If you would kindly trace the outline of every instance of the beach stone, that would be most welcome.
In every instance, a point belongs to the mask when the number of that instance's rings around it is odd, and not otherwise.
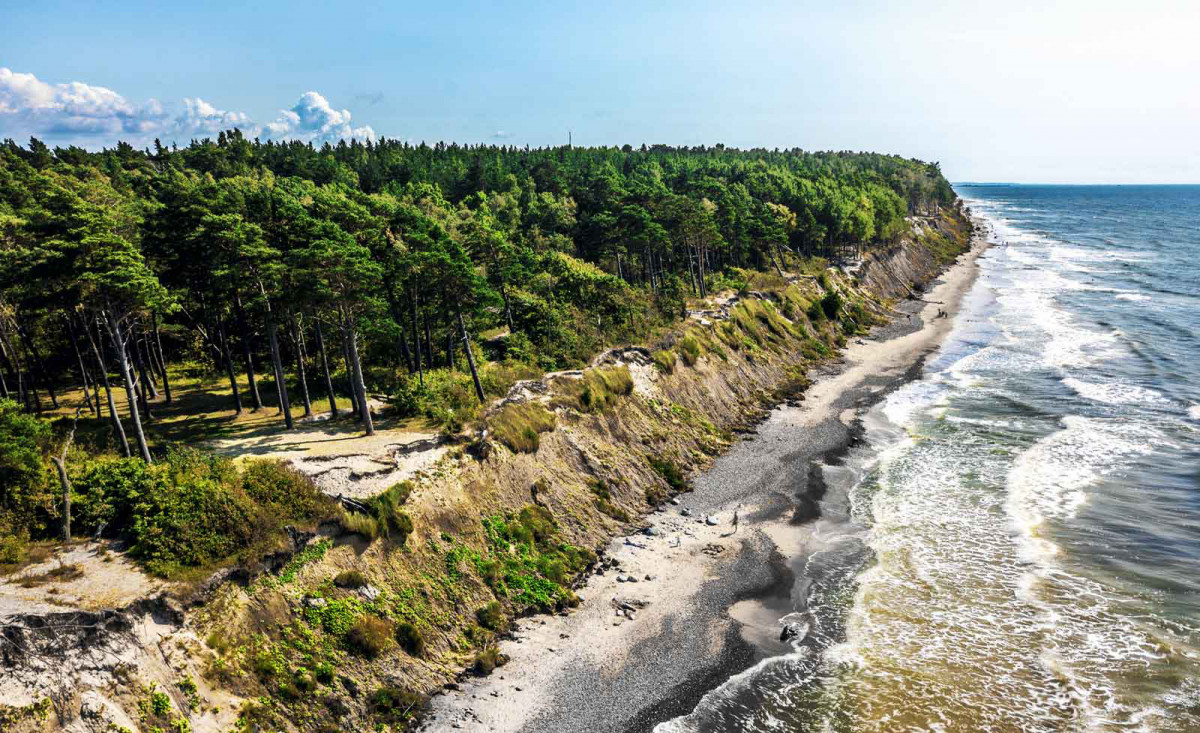
[[[719,520],[711,516],[706,516],[705,523],[709,526],[716,526],[720,524]]]
[[[663,532],[656,526],[650,526],[644,530],[644,534],[648,536],[660,536]]]
[[[685,507],[679,511],[681,516],[688,517],[692,515],[692,511],[688,508]]]
[[[358,589],[358,593],[365,599],[368,601],[375,601],[380,595],[380,590],[372,585],[367,585]]]
[[[790,641],[801,636],[802,628],[799,624],[789,623],[784,625],[779,638],[780,642],[785,642]]]

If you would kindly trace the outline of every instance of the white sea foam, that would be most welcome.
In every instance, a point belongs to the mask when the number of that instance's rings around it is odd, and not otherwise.
[[[1200,420],[1200,404],[1192,403],[1188,408],[1188,415],[1191,419],[1196,420]]]
[[[1139,302],[1152,300],[1152,296],[1140,293],[1123,292],[1115,296],[1115,299],[1124,301]]]
[[[1063,378],[1063,383],[1085,399],[1113,405],[1170,405],[1171,401],[1158,392],[1154,390],[1114,380],[1103,383],[1088,382],[1074,377]]]

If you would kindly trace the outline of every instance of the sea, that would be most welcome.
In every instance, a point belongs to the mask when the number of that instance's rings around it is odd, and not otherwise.
[[[985,733],[1127,731],[1200,732],[1200,186],[1059,186],[956,185],[964,204],[984,222],[993,246],[978,260],[980,270],[945,342],[925,360],[921,377],[896,389],[863,415],[864,439],[842,462],[824,468],[832,486],[814,532],[822,541],[799,565],[793,613],[779,620],[796,632],[789,651],[771,656],[705,695],[691,714],[657,725],[655,733],[760,731]]]

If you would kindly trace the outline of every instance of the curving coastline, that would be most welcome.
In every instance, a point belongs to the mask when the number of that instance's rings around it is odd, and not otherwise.
[[[694,490],[649,516],[645,532],[614,538],[608,545],[605,563],[579,592],[583,606],[571,615],[526,618],[501,648],[513,660],[492,677],[466,680],[435,699],[422,730],[647,732],[663,721],[688,713],[706,693],[762,660],[790,652],[792,646],[780,641],[782,616],[806,605],[801,577],[808,554],[821,543],[811,520],[826,489],[819,464],[833,463],[855,442],[857,417],[887,393],[919,375],[922,360],[949,334],[961,301],[975,280],[977,260],[988,244],[978,235],[970,248],[930,286],[921,300],[903,301],[893,322],[848,345],[839,362],[824,369],[798,402],[777,406],[749,438],[739,442],[694,481]]]

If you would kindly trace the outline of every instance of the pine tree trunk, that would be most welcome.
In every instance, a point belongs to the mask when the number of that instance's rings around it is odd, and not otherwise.
[[[106,325],[118,360],[118,364],[123,380],[135,438],[142,457],[148,464],[153,462],[149,451],[136,401],[137,399],[134,385],[133,370],[127,350],[125,340],[128,336],[110,308],[106,316]]]
[[[237,381],[232,355],[232,350],[229,344],[229,340],[224,325],[218,322],[218,333],[220,340],[228,379],[231,386],[231,391],[234,403],[236,415],[240,415],[243,411],[243,406]]]
[[[63,541],[71,541],[71,486],[64,459],[57,456],[52,456],[52,460],[57,470],[63,492],[62,496],[63,514],[61,529],[61,537]]]
[[[128,440],[118,414],[110,383],[105,359],[103,353],[103,335],[98,333],[99,342],[92,338],[91,328],[84,323],[90,345],[98,365],[98,369],[105,391],[110,418],[115,432],[119,439],[122,452],[127,458],[132,456]]]
[[[395,296],[393,288],[388,285],[388,295],[389,307],[393,320],[396,324],[399,330],[399,343],[403,360],[406,368],[409,372],[413,371],[413,359],[408,345],[404,323],[403,311]]]
[[[38,383],[38,371],[31,366],[33,362],[25,339],[22,337],[19,342],[23,353],[23,360],[27,367],[26,372],[28,376],[28,382],[26,390],[26,394],[27,400],[31,395],[33,410],[40,415],[42,411],[41,399],[37,389]],[[28,412],[29,406],[27,401],[26,408]],[[20,330],[17,336],[21,336]]]
[[[16,352],[12,348],[11,342],[8,337],[6,326],[0,320],[0,352],[2,352],[11,375],[16,385],[18,397],[18,402],[23,403],[28,410],[28,403],[24,378]]]
[[[469,367],[474,384],[476,392],[481,404],[485,402],[484,393],[478,376],[475,361],[470,346],[469,338],[466,331],[460,304],[457,309],[457,320],[458,326],[466,354]]]
[[[44,385],[51,399],[52,405],[55,409],[59,409],[59,404],[51,376],[48,371],[41,355],[32,339],[22,329],[22,336],[29,346],[29,350],[33,357],[32,361],[37,365],[40,377],[39,381],[44,380]]]
[[[420,333],[418,325],[417,310],[416,289],[410,286],[411,324],[414,335],[414,339],[416,363],[419,378],[419,382],[423,387],[423,374],[421,354]]]
[[[432,342],[430,322],[427,308],[422,308],[422,317],[424,322],[425,340],[427,351],[427,362],[431,370],[434,366],[434,347]]]
[[[250,336],[240,296],[235,294],[235,301],[240,340],[242,347],[248,381],[248,389],[250,393],[253,407],[251,412],[256,412],[263,407],[255,376],[252,354],[250,346]]]
[[[362,373],[361,363],[356,341],[357,337],[355,327],[348,315],[343,315],[352,363],[352,370],[354,377],[354,386],[360,405],[360,416],[365,428],[365,434],[369,436],[374,435],[373,423],[366,394]]]
[[[150,371],[143,344],[145,340],[144,330],[138,327],[141,324],[131,324],[129,330],[133,347],[133,356],[135,368],[140,376],[140,382],[148,387],[151,400],[159,397],[156,383]]]
[[[304,352],[300,334],[300,330],[295,316],[291,316],[290,320],[291,334],[295,349],[304,410],[304,417],[312,417],[312,412],[311,401],[307,385],[305,368],[304,363]]]
[[[86,406],[98,419],[101,414],[99,401],[93,401],[89,392],[90,386],[89,374],[85,366],[85,363],[78,345],[78,338],[74,327],[73,318],[69,316],[67,317],[68,333],[73,349],[77,357],[81,377],[83,384],[83,390]],[[5,393],[7,397],[7,389]]]
[[[156,314],[152,314],[152,321],[158,364],[164,388],[166,403],[170,404],[172,401],[172,396],[164,353],[162,348],[160,332],[159,332]]]
[[[354,382],[353,370],[348,338],[344,322],[339,324],[339,330],[343,357],[346,370],[348,390],[351,401],[351,410],[357,419],[361,420],[361,409],[356,388]],[[339,312],[339,320],[341,315]]]
[[[338,415],[337,407],[323,335],[320,320],[316,318],[315,323],[315,334],[322,365],[324,377],[330,408],[330,418],[335,419]]]
[[[286,429],[293,429],[294,424],[290,409],[287,387],[285,381],[278,341],[277,328],[273,314],[268,314],[268,334],[280,411],[283,415]]]

